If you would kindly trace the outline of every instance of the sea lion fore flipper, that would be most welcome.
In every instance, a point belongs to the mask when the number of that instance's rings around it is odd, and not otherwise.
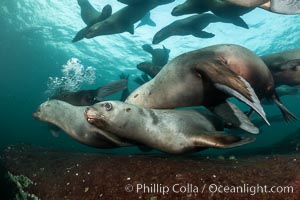
[[[288,122],[294,120],[298,120],[296,116],[289,111],[281,102],[277,94],[275,93],[276,94],[272,95],[272,99],[274,102],[279,108],[286,122]]]
[[[95,98],[99,101],[103,100],[104,97],[112,94],[125,89],[127,88],[127,82],[129,82],[125,79],[122,79],[115,81],[107,84],[107,85],[102,86],[97,89],[97,94]]]
[[[134,25],[132,25],[134,24],[130,25],[126,31],[133,35],[134,33]]]
[[[192,34],[193,36],[201,38],[211,38],[215,36],[215,34],[204,31],[200,30],[202,31],[194,32]]]
[[[111,16],[112,12],[112,8],[111,5],[107,4],[102,10],[101,16],[101,20],[104,20]]]
[[[230,19],[234,25],[244,28],[249,29],[249,27],[247,23],[240,17],[235,17]]]
[[[195,146],[204,147],[225,148],[230,148],[239,146],[255,141],[255,138],[251,137],[241,137],[237,136],[229,135],[224,132],[220,131],[215,131],[217,132],[211,132],[203,133],[199,134],[199,137],[195,136],[194,135],[193,141]]]
[[[89,26],[89,25],[93,24],[97,17],[101,15],[100,12],[99,12],[92,6],[88,0],[79,0],[77,1],[81,9],[81,15],[82,19],[85,23],[85,24]]]
[[[229,101],[225,101],[225,102],[218,105],[211,109],[213,112],[224,120],[225,125],[232,127],[239,128],[251,133],[255,134],[259,133],[259,129],[254,125],[253,124],[245,114],[235,105]]]
[[[295,60],[291,60],[284,63],[280,65],[280,70],[284,71],[285,70],[295,70],[297,66],[300,66],[300,59],[293,59]]]
[[[267,119],[264,111],[256,94],[250,84],[242,77],[232,71],[225,66],[223,66],[227,64],[221,59],[216,59],[212,60],[211,59],[202,62],[196,66],[196,70],[199,74],[207,77],[214,85],[217,89],[231,96],[233,96],[245,103],[256,111],[266,122],[269,126],[269,123]]]

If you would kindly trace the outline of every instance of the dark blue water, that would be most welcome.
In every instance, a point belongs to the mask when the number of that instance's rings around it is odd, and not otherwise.
[[[79,7],[74,0],[55,1],[33,0],[2,0],[0,4],[0,64],[1,68],[0,79],[1,103],[0,107],[1,113],[1,133],[0,148],[11,144],[24,143],[60,148],[83,150],[95,150],[78,143],[65,134],[60,134],[59,137],[54,137],[50,134],[46,124],[33,119],[32,114],[40,104],[49,98],[45,92],[48,88],[47,83],[50,77],[62,77],[61,67],[71,58],[78,58],[84,66],[91,66],[96,69],[97,77],[93,84],[82,84],[81,89],[95,88],[101,85],[117,79],[122,72],[131,75],[129,85],[131,91],[138,86],[132,79],[142,73],[135,68],[136,64],[152,58],[140,48],[144,44],[150,44],[153,36],[158,30],[176,19],[170,15],[171,9],[181,1],[159,7],[152,12],[152,19],[157,22],[157,27],[143,26],[136,30],[134,36],[127,33],[109,36],[103,36],[88,40],[86,39],[77,43],[71,43],[72,38],[84,25],[81,19]],[[300,47],[300,15],[288,16],[274,14],[258,9],[242,17],[249,25],[250,29],[248,30],[229,24],[216,23],[207,27],[207,32],[213,32],[216,36],[210,39],[201,39],[190,36],[174,36],[154,47],[159,48],[163,45],[172,50],[170,56],[172,58],[182,53],[215,44],[226,43],[240,44],[250,49],[259,55]],[[282,121],[273,123],[270,127],[264,126],[255,143],[246,147],[258,147],[272,144],[279,141],[287,135],[300,129],[300,121],[288,124]],[[296,115],[300,118],[299,95],[281,98],[286,106]],[[97,9],[109,2],[115,11],[124,6],[116,1],[90,1]],[[273,105],[264,107],[268,116],[279,114],[277,107]],[[108,99],[118,99],[121,94],[118,94]],[[115,153],[120,150],[111,150]]]

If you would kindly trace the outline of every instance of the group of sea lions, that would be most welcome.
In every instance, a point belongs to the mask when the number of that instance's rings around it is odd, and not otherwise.
[[[224,44],[216,45],[185,53],[176,57],[163,67],[153,79],[139,87],[129,95],[125,101],[104,101],[88,106],[78,106],[56,99],[50,100],[42,104],[33,116],[39,120],[54,124],[62,129],[75,139],[87,145],[103,148],[108,148],[134,145],[145,146],[165,152],[176,154],[202,150],[209,147],[220,148],[226,148],[238,146],[254,141],[254,137],[231,135],[224,132],[224,128],[239,128],[251,133],[257,134],[259,130],[239,108],[227,99],[231,97],[235,97],[249,106],[255,111],[269,124],[266,115],[260,103],[262,99],[271,99],[277,104],[286,120],[292,120],[297,119],[280,101],[275,89],[275,83],[271,72],[262,59],[247,49],[237,45]],[[281,70],[297,70],[297,58],[289,57],[291,50],[282,54],[274,54],[263,57]],[[185,108],[188,106],[205,106],[208,110]],[[173,108],[183,108],[179,110]]]
[[[49,100],[41,104],[33,115],[37,119],[57,126],[79,142],[91,146],[101,148],[111,148],[135,145],[174,154],[200,151],[207,148],[228,148],[243,145],[254,141],[255,137],[226,133],[228,129],[235,129],[254,134],[259,133],[259,128],[250,119],[251,112],[255,112],[269,125],[268,117],[261,104],[261,100],[269,100],[277,105],[286,121],[297,120],[296,116],[290,112],[280,100],[280,95],[296,94],[300,85],[300,49],[295,49],[268,55],[258,56],[251,51],[239,45],[227,44],[215,45],[184,53],[168,62],[170,50],[165,47],[161,49],[154,49],[147,44],[141,47],[152,56],[152,61],[140,63],[137,68],[146,74],[143,78],[135,80],[142,85],[130,93],[127,87],[128,76],[122,75],[120,80],[110,83],[95,90],[84,90],[76,92],[60,91]],[[172,14],[177,15],[196,13],[202,14],[177,21],[161,30],[154,36],[153,43],[158,43],[170,36],[168,28],[178,35],[192,34],[196,36],[209,37],[214,35],[201,30],[210,23],[218,21],[229,22],[243,27],[248,28],[240,16],[258,6],[266,8],[269,4],[269,11],[288,14],[285,6],[293,4],[279,4],[280,0],[262,1],[254,0],[245,5],[243,1],[235,0],[188,0],[183,4],[179,5],[173,9]],[[101,13],[95,10],[87,0],[77,0],[81,8],[81,15],[87,26],[78,33],[73,41],[100,35],[120,33],[126,31],[133,32],[133,24],[137,22],[151,10],[157,6],[172,2],[175,0],[118,0],[128,5],[113,14],[110,6],[106,4]],[[122,101],[105,101],[104,96],[123,90]],[[250,107],[250,112],[246,113],[228,99],[232,96]],[[211,10],[213,14],[203,13]],[[297,13],[297,9],[293,9],[293,14]],[[291,86],[283,89],[282,85]],[[186,108],[193,106],[198,108]]]
[[[220,22],[227,23],[231,23],[237,26],[248,29],[249,28],[247,24],[241,17],[243,15],[253,10],[257,7],[264,9],[271,12],[290,15],[300,13],[300,0],[212,0],[187,0],[182,4],[178,5],[170,12],[174,16],[179,16],[189,14],[195,14],[195,15],[175,21],[163,28],[154,35],[152,43],[157,44],[171,36],[178,35],[192,35],[201,38],[210,38],[214,37],[214,33],[209,33],[203,30],[207,26],[211,23]],[[85,38],[92,38],[98,36],[116,34],[126,32],[134,34],[134,24],[139,21],[142,21],[136,26],[138,27],[145,24],[149,24],[151,26],[155,26],[155,22],[150,19],[150,11],[156,7],[174,2],[176,0],[117,0],[120,2],[126,4],[126,6],[112,14],[112,8],[109,4],[104,6],[102,12],[97,11],[87,0],[77,0],[81,10],[81,17],[87,26],[79,31],[73,39],[72,41],[75,42]],[[209,11],[213,13],[205,13]]]

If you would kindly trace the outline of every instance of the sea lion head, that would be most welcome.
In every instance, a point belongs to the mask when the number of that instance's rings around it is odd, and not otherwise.
[[[168,30],[165,28],[162,29],[155,34],[152,41],[152,44],[158,44],[162,41],[169,37],[170,37],[170,30]]]
[[[171,15],[175,16],[179,16],[189,14],[196,13],[200,14],[207,11],[207,7],[206,3],[201,1],[202,0],[188,0],[182,4],[180,4],[173,8]]]
[[[49,113],[53,112],[52,111],[53,103],[54,102],[56,101],[50,100],[48,101],[47,101],[40,105],[37,110],[33,113],[33,117],[38,120],[43,121],[47,121],[47,120],[49,117]]]
[[[92,124],[98,128],[108,131],[111,130],[111,127],[117,128],[121,128],[125,126],[124,122],[126,122],[129,116],[130,115],[128,115],[131,109],[131,105],[116,101],[104,101],[99,103],[98,103],[86,108],[84,114],[87,120],[90,124]]]

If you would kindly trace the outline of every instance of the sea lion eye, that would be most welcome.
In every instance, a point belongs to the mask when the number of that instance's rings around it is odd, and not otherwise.
[[[108,111],[112,110],[113,107],[111,103],[104,103],[104,105],[103,105],[106,111]]]

